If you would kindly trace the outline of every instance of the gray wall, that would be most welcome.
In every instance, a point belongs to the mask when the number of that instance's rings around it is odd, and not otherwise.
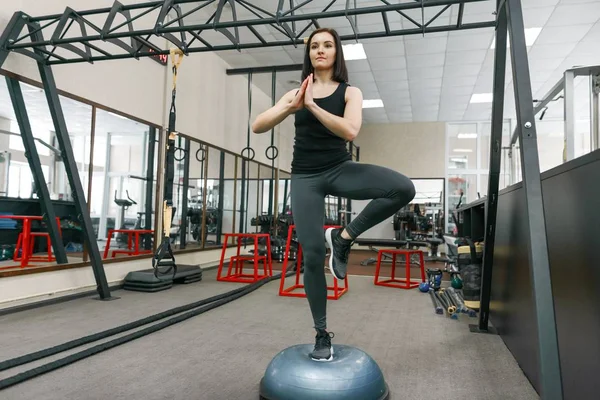
[[[600,150],[545,172],[542,176],[542,185],[558,336],[565,399],[597,398],[600,387],[597,372],[600,368],[600,314],[598,310],[600,274],[597,251],[600,243],[600,210],[597,204],[600,197]],[[527,220],[523,187],[519,184],[500,192],[498,207],[497,232],[493,268],[491,306],[491,320],[522,369],[539,392],[539,365],[536,322],[526,236]]]

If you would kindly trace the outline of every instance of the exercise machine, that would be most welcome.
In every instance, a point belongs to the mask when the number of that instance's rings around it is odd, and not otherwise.
[[[125,211],[133,205],[137,205],[137,202],[130,198],[127,189],[126,192],[127,199],[117,198],[117,190],[115,190],[114,195],[114,203],[118,205],[121,209],[120,214],[120,225],[119,229],[126,230],[128,229],[125,222]],[[127,246],[128,242],[128,235],[122,233],[118,233],[116,239],[118,247]],[[138,212],[138,220],[141,225],[141,217]]]

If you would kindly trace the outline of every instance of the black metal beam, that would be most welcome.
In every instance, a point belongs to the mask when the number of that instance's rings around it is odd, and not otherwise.
[[[240,210],[239,233],[245,233],[245,214],[247,205],[246,198],[246,194],[248,183],[246,177],[246,171],[249,167],[249,162],[247,158],[241,157],[241,185],[240,196],[241,194],[240,203]]]
[[[68,260],[61,236],[57,225],[56,216],[51,200],[50,195],[41,166],[41,162],[37,150],[27,111],[20,84],[17,80],[6,76],[7,86],[21,134],[25,150],[25,154],[32,172],[37,193],[42,211],[43,220],[46,224],[53,248],[56,260],[58,264],[67,264]]]
[[[485,219],[486,217],[484,241],[483,270],[481,280],[479,321],[477,326],[470,325],[471,329],[476,331],[496,333],[489,326],[489,320],[494,251],[495,240],[501,158],[503,124],[507,47],[508,25],[506,11],[497,0],[499,8],[497,14],[497,27],[495,37],[495,55],[492,114],[490,147],[489,151],[490,159],[488,177],[489,175]]]
[[[38,63],[38,68],[54,126],[56,137],[60,147],[64,164],[79,220],[81,224],[85,242],[88,250],[93,271],[95,278],[100,299],[105,300],[113,299],[109,289],[92,222],[89,214],[84,192],[79,174],[59,97],[54,77],[50,66]],[[32,36],[39,41],[43,41],[42,31],[36,31]],[[36,30],[38,24],[27,24],[31,33]],[[34,49],[39,55],[40,50]]]
[[[260,67],[249,67],[229,69],[225,70],[227,75],[246,75],[250,73],[254,74],[257,73],[263,73],[284,72],[301,71],[303,66],[302,64],[289,64],[285,65],[266,66]]]
[[[486,28],[491,28],[495,27],[495,21],[482,22],[465,24],[458,28],[454,25],[441,26],[398,30],[392,31],[388,34],[384,32],[371,32],[358,34],[357,37],[350,35],[340,35],[341,41],[368,39],[387,37],[403,36],[421,34],[435,33]],[[212,52],[231,50],[254,49],[295,45],[303,43],[303,39],[297,39],[295,40],[283,40],[265,43],[253,43],[234,45],[216,45],[209,47],[188,48],[185,53]],[[89,62],[95,62],[120,59],[135,58],[130,54],[120,54],[109,56],[99,56],[91,57]],[[153,51],[136,53],[135,57],[150,57],[169,54],[169,50],[153,52]],[[58,64],[69,64],[89,61],[81,58],[68,59],[47,62],[51,65]]]
[[[52,40],[33,40],[26,42],[27,36],[21,37],[18,43],[8,44],[7,49],[21,52],[34,58],[33,49],[42,49],[46,46],[52,46],[52,51],[44,53],[39,61],[55,64],[86,62],[128,58],[151,57],[169,54],[169,48],[158,48],[148,40],[152,37],[163,37],[174,43],[187,54],[196,52],[234,50],[279,46],[297,46],[305,40],[300,36],[311,26],[318,26],[318,20],[343,17],[347,19],[352,27],[354,33],[341,36],[342,41],[439,32],[490,27],[494,27],[495,21],[478,22],[467,24],[453,24],[433,27],[429,26],[442,14],[447,12],[451,5],[462,5],[489,0],[434,0],[418,3],[385,4],[368,7],[350,7],[348,1],[344,10],[328,10],[333,2],[320,12],[302,13],[295,13],[310,2],[306,1],[285,12],[281,9],[283,2],[279,3],[278,12],[269,12],[246,2],[238,3],[253,12],[253,18],[238,20],[235,11],[235,7],[231,7],[232,20],[224,21],[220,20],[225,3],[236,4],[231,0],[219,0],[217,11],[204,23],[186,24],[186,19],[214,0],[171,0],[130,5],[123,5],[117,1],[111,8],[76,12],[68,7],[63,14],[38,17],[23,16],[30,21],[39,21],[54,20],[51,24],[59,21],[58,36],[54,34]],[[397,12],[405,19],[412,20],[404,11],[418,9],[422,11],[430,6],[443,8],[427,23],[417,24],[415,28],[390,31],[389,26],[378,32],[359,33],[356,26],[352,26],[352,18],[359,15],[376,14],[382,16],[382,26],[386,23],[386,12]],[[134,20],[141,25],[139,15],[131,16],[131,10],[142,10],[142,14],[159,8],[161,12],[160,17],[152,25],[148,24],[139,29],[132,29]],[[285,36],[284,40],[267,41],[257,33],[254,27],[259,25],[268,25],[277,30]],[[200,37],[203,31],[217,31],[227,37],[231,43],[223,45],[214,45]],[[77,21],[82,29],[82,36],[66,37],[62,34],[66,21]],[[237,31],[238,27],[246,27],[255,33],[258,42],[241,42]],[[110,42],[120,47],[121,53],[109,54],[92,43],[96,41]],[[111,28],[116,13],[124,14],[128,29],[117,32],[117,28]],[[100,28],[85,19],[86,16],[103,14],[106,22]],[[176,23],[164,23],[163,18],[169,11],[175,11],[177,15]],[[62,47],[71,50],[72,58],[56,55],[55,48]],[[182,13],[179,5],[185,3],[196,3],[190,12]],[[299,32],[295,30],[297,22],[306,22],[306,27]],[[185,38],[186,32],[194,37],[188,44]],[[120,39],[130,38],[132,42],[131,46]],[[88,35],[84,27],[89,26],[93,32]],[[190,45],[197,40],[200,44],[194,48]],[[77,43],[84,47],[74,47]],[[174,35],[180,33],[180,39]]]
[[[8,46],[17,39],[19,34],[22,30],[26,23],[26,15],[21,12],[15,12],[12,17],[8,24],[0,36],[0,68],[2,67],[9,53]]]
[[[219,245],[221,244],[222,231],[223,219],[223,210],[225,191],[225,160],[226,153],[222,150],[220,153],[219,179],[219,186],[218,209],[218,218],[216,232],[216,244]]]
[[[274,215],[273,211],[274,199],[275,171],[275,161],[278,155],[274,154],[268,154],[267,152],[267,157],[272,157],[271,162],[271,177],[269,185],[268,215]],[[271,76],[271,106],[273,106],[277,103],[276,97],[277,71],[273,69]],[[270,140],[270,148],[275,150],[275,127],[273,127],[271,131]]]
[[[526,222],[528,234],[529,260],[538,334],[541,397],[548,400],[563,399],[563,391],[556,321],[549,260],[547,239],[536,130],[528,58],[524,30],[523,13],[520,0],[506,0],[505,5],[507,14],[511,45],[510,45],[517,120],[519,128],[520,151],[526,212],[528,217]]]

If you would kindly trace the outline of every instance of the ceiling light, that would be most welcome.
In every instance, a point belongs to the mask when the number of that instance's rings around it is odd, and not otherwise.
[[[477,137],[477,133],[459,133],[457,137],[459,138],[457,139],[476,139]]]
[[[525,34],[526,46],[532,46],[541,32],[542,28],[538,27],[533,27],[535,28],[526,28],[525,30]],[[494,49],[495,47],[495,36],[494,39],[491,45],[490,49]],[[511,37],[507,36],[507,47],[510,47],[510,38]]]
[[[342,45],[344,57],[345,61],[367,59],[367,57],[362,44],[360,42],[355,44],[348,44]]]
[[[453,149],[453,152],[462,153],[471,153],[472,151],[472,149]]]
[[[465,158],[451,158],[450,160],[451,162],[460,163],[466,163],[467,161],[467,159]]]
[[[478,94],[473,94],[471,98],[470,103],[491,103],[493,100],[493,93],[480,93]]]
[[[375,99],[369,100],[363,99],[363,108],[380,108],[384,107],[383,101],[380,99]]]

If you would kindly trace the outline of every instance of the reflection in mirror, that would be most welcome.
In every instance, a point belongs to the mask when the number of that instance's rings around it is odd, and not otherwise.
[[[18,266],[25,267],[56,263],[52,250],[48,248],[47,241],[43,234],[48,231],[45,224],[41,222],[42,208],[34,182],[34,173],[26,154],[21,131],[9,93],[6,81],[3,76],[0,80],[0,209],[5,216],[0,219],[0,270]],[[66,249],[69,263],[82,262],[84,258],[83,249],[83,237],[79,226],[75,205],[55,132],[54,124],[46,100],[44,90],[26,83],[14,81],[20,89],[26,112],[40,162],[39,166],[43,174],[41,178],[48,190],[53,209],[60,221],[62,239]],[[92,107],[88,105],[59,95],[78,171],[86,200],[89,196],[88,190],[92,123]],[[30,232],[43,232],[34,237],[32,253],[23,258],[17,255],[23,253],[18,237],[23,234],[26,220],[30,221]]]
[[[152,250],[152,235],[137,237],[132,233],[134,229],[153,229],[154,168],[157,164],[153,141],[150,137],[156,130],[129,118],[59,95],[78,173],[81,182],[100,251],[105,259],[132,254],[137,239],[140,252]],[[60,219],[61,236],[70,263],[87,261],[82,230],[80,225],[54,127],[43,89],[21,83],[24,100],[40,160],[40,164],[55,212]],[[41,216],[41,206],[34,189],[32,172],[24,153],[24,147],[12,105],[6,108],[3,104],[11,104],[3,78],[0,91],[0,104],[0,144],[2,161],[0,165],[0,209],[5,213],[16,215]],[[9,232],[1,225],[0,246],[11,250],[14,255],[17,245],[17,237],[22,231],[22,225],[13,223]],[[34,241],[34,255],[48,255],[47,241],[43,239]],[[0,253],[0,268],[5,268],[5,262],[14,262],[3,249]],[[57,263],[53,261],[27,260],[25,267]],[[33,231],[48,232],[45,226],[38,224],[32,227]]]
[[[180,246],[181,249],[188,248],[201,248],[203,241],[201,230],[203,210],[203,192],[205,177],[205,162],[207,158],[206,146],[194,140],[190,140],[188,157],[188,179],[186,199],[186,208],[185,212],[186,218],[181,221],[180,228],[181,232],[186,232],[182,235]],[[182,205],[182,214],[183,212],[183,203]]]
[[[256,218],[259,214],[260,197],[258,177],[259,179],[259,164],[253,160],[247,163],[248,167],[246,178],[245,204],[247,205],[244,211],[243,232],[250,233],[254,233],[258,231],[258,226],[252,224],[252,220]]]
[[[239,217],[236,218],[239,212],[239,201],[240,197],[238,187],[238,182],[237,175],[240,174],[238,167],[238,157],[229,153],[225,153],[224,159],[223,180],[223,186],[221,204],[219,208],[221,211],[221,235],[228,233],[237,233],[237,223],[239,223]]]
[[[287,215],[291,213],[291,207],[290,203],[291,193],[291,174],[284,171],[280,171],[279,173],[277,202],[278,204],[278,213]]]
[[[408,239],[417,240],[424,240],[427,238],[440,238],[444,232],[444,203],[445,199],[444,188],[445,184],[444,179],[432,178],[430,179],[412,179],[416,192],[416,194],[412,202],[396,213],[394,220],[394,227],[396,239],[404,240]]]
[[[207,161],[207,172],[202,193],[206,196],[202,196],[203,208],[201,223],[203,227],[203,248],[217,247],[221,245],[220,226],[221,220],[219,210],[220,194],[223,183],[221,177],[221,167],[224,160],[224,153],[217,149],[208,146]]]
[[[416,195],[410,203],[385,220],[369,229],[360,236],[363,238],[404,240],[408,239],[425,241],[425,239],[440,238],[444,230],[445,182],[444,178],[418,179],[411,179],[415,187]],[[353,200],[347,205],[351,206],[351,212],[343,213],[354,219],[372,200]]]
[[[179,134],[175,140],[174,167],[174,173],[172,195],[173,202],[172,221],[170,231],[171,244],[174,251],[186,248],[187,240],[186,233],[187,229],[184,215],[187,215],[188,201],[188,192],[190,184],[189,179],[189,168],[191,161],[191,148],[192,142]],[[201,179],[204,179],[202,174]]]
[[[154,224],[153,211],[154,173],[148,176],[149,164],[152,172],[157,164],[156,139],[151,137],[150,127],[127,118],[101,109],[97,109],[94,139],[92,183],[90,201],[90,214],[99,242],[99,247],[105,258],[136,255],[136,240],[140,254],[151,252],[152,246],[151,241]],[[153,135],[156,129],[152,129]]]
[[[275,197],[275,187],[274,183],[276,178],[276,170],[268,166],[260,165],[259,173],[260,187],[260,192],[262,199],[262,206],[260,211],[260,215],[273,215],[276,200]]]

